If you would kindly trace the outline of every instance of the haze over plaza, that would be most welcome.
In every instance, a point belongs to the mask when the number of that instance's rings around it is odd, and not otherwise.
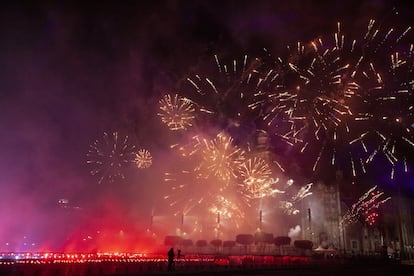
[[[0,208],[0,251],[150,251],[163,242],[165,235],[176,235],[194,239],[234,239],[238,233],[255,233],[258,229],[279,236],[304,237],[303,220],[309,216],[307,205],[312,206],[312,221],[326,220],[318,211],[325,205],[312,193],[320,183],[332,186],[341,178],[340,192],[349,199],[345,219],[375,224],[381,208],[394,200],[394,194],[413,195],[413,70],[414,65],[412,4],[381,0],[371,1],[334,1],[316,4],[311,1],[260,1],[253,3],[234,1],[148,1],[72,3],[5,3],[0,12],[1,107]],[[367,191],[378,192],[371,198],[363,196]],[[361,207],[368,198],[369,211]]]

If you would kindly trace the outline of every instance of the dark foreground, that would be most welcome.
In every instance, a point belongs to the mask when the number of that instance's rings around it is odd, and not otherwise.
[[[63,275],[73,276],[78,275],[98,275],[113,276],[136,275],[215,275],[222,276],[227,275],[234,276],[243,275],[260,276],[268,275],[291,276],[315,276],[319,275],[328,276],[346,276],[365,275],[369,276],[410,275],[410,276],[414,275],[414,267],[407,265],[395,265],[363,266],[359,265],[355,266],[339,265],[333,265],[331,266],[300,267],[265,269],[247,269],[225,270],[175,271],[169,272],[165,271],[161,272],[120,273],[109,273],[102,272],[102,274],[96,273],[87,274],[67,273],[48,273],[40,272],[35,269],[31,269],[22,271],[2,271],[0,275],[9,276],[18,276]]]
[[[291,276],[317,276],[321,275],[326,276],[353,276],[357,275],[376,276],[392,276],[407,275],[414,276],[414,266],[404,265],[378,265],[374,266],[370,265],[339,265],[321,266],[305,267],[278,268],[270,269],[253,269],[247,270],[243,269],[239,270],[221,271],[211,271],[189,272],[175,272],[151,274],[154,275],[219,275],[217,276],[225,275],[236,276],[241,275],[262,276],[266,275]]]
[[[333,276],[340,276],[344,275],[351,276],[359,275],[374,276],[390,275],[394,276],[401,275],[414,275],[414,265],[409,265],[378,259],[327,259],[317,259],[301,257],[297,258],[287,257],[261,256],[259,257],[240,256],[236,258],[220,257],[182,260],[175,263],[174,271],[167,271],[167,261],[162,259],[133,261],[122,259],[93,263],[89,262],[58,262],[40,263],[36,261],[22,262],[3,262],[0,266],[0,276],[79,276],[99,276],[103,275],[110,276],[145,275],[233,275],[250,275],[254,276],[269,275],[291,276],[296,275],[312,276],[316,275]]]

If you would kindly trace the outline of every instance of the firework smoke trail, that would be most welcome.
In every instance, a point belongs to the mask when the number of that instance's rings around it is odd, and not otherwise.
[[[305,198],[313,194],[312,193],[311,190],[313,183],[309,183],[299,188],[296,192],[291,190],[293,190],[293,180],[291,179],[287,181],[287,182],[284,189],[285,190],[283,193],[284,199],[280,200],[279,204],[279,208],[280,208],[288,215],[296,215],[300,213],[300,211],[297,206],[298,203]]]
[[[310,192],[310,190],[312,187],[313,183],[310,183],[300,188],[298,192],[292,197],[292,201],[295,202],[296,202],[303,199],[304,198],[312,194],[312,192]]]
[[[360,197],[357,202],[352,205],[352,206],[345,214],[342,218],[341,223],[345,225],[350,224],[356,223],[358,220],[363,219],[367,223],[371,225],[375,223],[373,220],[379,215],[371,215],[373,214],[377,214],[378,207],[391,199],[391,196],[384,199],[380,199],[385,193],[377,190],[377,185],[371,188]]]
[[[87,164],[88,164],[94,167],[90,170],[91,175],[98,177],[98,182],[99,184],[106,180],[110,182],[114,182],[118,179],[126,179],[123,171],[125,166],[134,161],[135,155],[135,146],[130,144],[128,140],[128,136],[121,137],[118,132],[114,132],[111,134],[104,132],[102,139],[96,141],[90,145],[90,148],[87,154]]]

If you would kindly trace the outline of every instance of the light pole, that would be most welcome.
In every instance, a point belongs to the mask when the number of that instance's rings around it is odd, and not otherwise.
[[[220,213],[218,210],[217,214],[217,218],[216,219],[217,226],[215,230],[216,232],[216,239],[220,238],[219,237],[220,225]]]
[[[261,232],[262,230],[262,218],[263,220],[262,211],[261,209],[259,212],[259,228]]]
[[[309,240],[313,241],[312,230],[311,215],[311,209],[309,208],[307,209],[308,213],[308,222],[309,236]]]

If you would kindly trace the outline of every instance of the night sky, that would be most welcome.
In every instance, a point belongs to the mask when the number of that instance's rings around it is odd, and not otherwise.
[[[50,242],[49,247],[59,247],[68,234],[109,221],[115,229],[117,224],[130,229],[146,228],[152,212],[163,210],[159,203],[162,196],[162,174],[175,161],[167,153],[173,138],[157,116],[159,96],[167,92],[175,92],[182,78],[190,71],[195,72],[215,55],[257,55],[265,48],[274,53],[295,41],[309,41],[319,36],[328,36],[334,32],[338,21],[351,33],[363,33],[370,19],[387,20],[395,9],[400,11],[395,24],[413,25],[412,5],[385,0],[349,1],[275,1],[39,1],[31,2],[9,1],[0,5],[0,211],[0,251],[10,249],[5,243],[21,244],[23,238],[37,243]],[[91,144],[105,132],[118,131],[123,135],[128,135],[131,142],[151,151],[154,167],[144,170],[129,169],[125,182],[100,184],[89,173],[90,169],[86,163],[86,154]],[[63,198],[68,199],[70,207],[79,206],[81,210],[62,210],[57,201]],[[411,180],[403,179],[407,186],[414,185]]]

